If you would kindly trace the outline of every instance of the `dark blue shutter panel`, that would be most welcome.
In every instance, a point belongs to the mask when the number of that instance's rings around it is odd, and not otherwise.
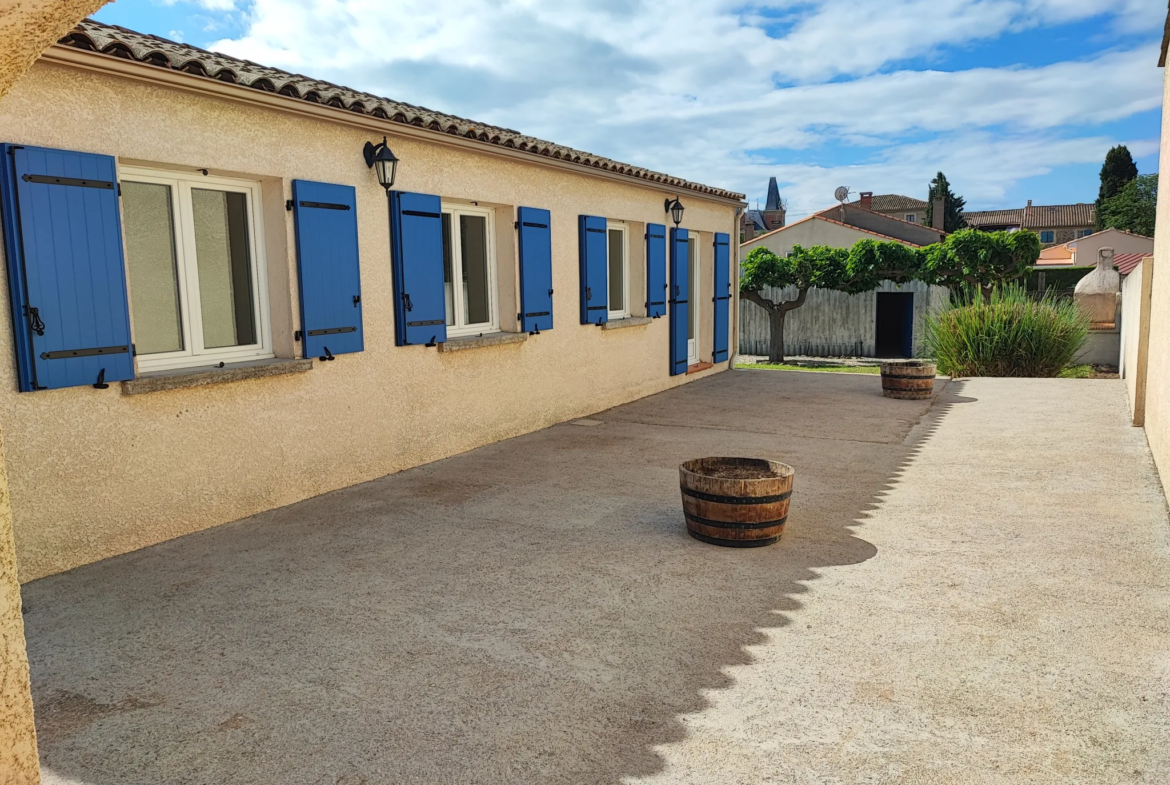
[[[580,215],[579,220],[580,272],[581,290],[580,294],[581,316],[581,324],[600,324],[607,321],[608,309],[607,231],[605,218],[593,216]]]
[[[551,235],[551,216],[548,210],[520,206],[518,210],[518,245],[519,251],[521,308],[520,317],[522,331],[531,333],[553,329]]]
[[[446,322],[441,201],[439,196],[402,192],[391,192],[392,258],[395,297],[396,345],[433,344],[446,341]]]
[[[132,379],[134,375],[115,165],[113,157],[33,147],[0,145],[0,189],[20,391],[88,385]]]
[[[730,286],[730,262],[729,235],[725,233],[715,233],[714,248],[714,319],[713,362],[717,363],[728,359],[729,345],[729,307],[731,295]]]
[[[649,223],[647,227],[646,239],[647,243],[647,316],[657,318],[666,314],[667,280],[666,227],[660,224]]]
[[[301,334],[305,357],[318,356],[324,358],[338,354],[363,351],[363,333],[355,187],[294,179],[292,186],[301,316]]]
[[[672,228],[670,232],[670,288],[669,292],[670,314],[670,375],[686,374],[688,365],[689,279],[689,258],[688,229]]]

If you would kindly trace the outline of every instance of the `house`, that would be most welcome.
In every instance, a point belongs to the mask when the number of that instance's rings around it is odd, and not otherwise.
[[[810,290],[805,304],[785,316],[785,343],[788,354],[823,356],[914,357],[921,349],[921,321],[927,312],[946,303],[947,289],[916,282],[900,284],[885,282],[874,291],[853,295],[827,290]],[[846,248],[863,239],[900,242],[914,248],[936,243],[946,236],[943,232],[861,208],[857,203],[839,204],[742,244],[740,259],[757,247],[766,247],[778,255],[785,255],[798,245],[806,248],[819,245]],[[760,306],[745,300],[740,305],[740,351],[745,354],[767,355],[770,332],[768,317]],[[783,297],[794,298],[797,290],[791,288]],[[776,300],[781,296],[777,291],[769,293]]]
[[[741,216],[740,233],[741,242],[767,232],[772,231],[785,225],[786,208],[780,197],[776,177],[770,177],[768,185],[766,201],[764,210],[752,209],[745,210]]]
[[[898,194],[876,194],[866,191],[859,193],[859,199],[849,203],[868,210],[911,223],[926,225],[926,213],[929,202]]]
[[[1139,258],[1153,253],[1154,247],[1153,239],[1122,230],[1110,228],[1058,245],[1043,249],[1037,262],[1037,266],[1093,266],[1096,262],[1098,249],[1105,247],[1113,247],[1115,255],[1115,263],[1121,269],[1117,259],[1123,256],[1135,255]]]
[[[0,102],[8,324],[0,332],[0,399],[21,579],[27,581],[611,407],[729,367],[735,286],[736,228],[743,195],[624,164],[520,134],[86,19],[39,60]]]
[[[1096,223],[1095,206],[1089,202],[1065,205],[1034,206],[1030,199],[1024,208],[978,211],[964,211],[964,217],[969,227],[986,231],[1006,231],[1026,229],[1036,232],[1039,236],[1043,247],[1061,244],[1092,234]]]

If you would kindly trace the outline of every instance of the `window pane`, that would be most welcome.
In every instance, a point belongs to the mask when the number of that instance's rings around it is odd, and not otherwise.
[[[623,232],[616,229],[609,229],[608,234],[608,307],[610,311],[625,311],[624,295],[625,287],[624,277],[625,271]]]
[[[256,340],[247,219],[246,194],[205,189],[191,189],[204,345],[205,349],[255,344]]]
[[[487,251],[487,222],[485,217],[472,215],[460,215],[461,253],[463,285],[463,294],[466,318],[466,324],[476,324],[491,322],[489,287],[489,269]]]
[[[451,231],[451,214],[443,213],[441,217],[444,265],[444,283],[446,324],[452,327],[455,323],[455,318],[453,292],[453,274],[452,269],[453,265]]]
[[[699,261],[699,246],[697,238],[691,237],[688,241],[689,287],[690,291],[688,313],[688,339],[695,339],[697,335],[698,299],[696,295],[698,291],[700,266]]]
[[[176,261],[171,187],[167,185],[123,181],[122,185],[122,206],[133,315],[134,339],[138,353],[145,354],[180,351],[183,347]]]

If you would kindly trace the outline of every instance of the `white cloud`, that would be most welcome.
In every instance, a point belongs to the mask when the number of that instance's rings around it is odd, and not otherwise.
[[[819,207],[841,182],[874,190],[906,190],[944,168],[971,201],[997,198],[1017,180],[1066,164],[1099,160],[1113,139],[1093,130],[1093,125],[1116,121],[1160,106],[1161,79],[1153,43],[1078,60],[1086,50],[1070,51],[1070,61],[1042,67],[979,68],[960,71],[904,70],[907,61],[986,42],[1006,33],[1099,17],[1102,33],[1156,32],[1162,13],[1148,0],[892,0],[884,2],[774,0],[745,5],[727,0],[696,0],[685,5],[613,0],[401,0],[391,5],[375,0],[254,0],[243,36],[212,45],[221,51],[531,134],[643,166],[754,194],[772,173],[792,184],[785,190],[795,210]],[[856,165],[784,164],[800,157],[862,161]],[[199,0],[201,5],[232,4],[232,0]]]

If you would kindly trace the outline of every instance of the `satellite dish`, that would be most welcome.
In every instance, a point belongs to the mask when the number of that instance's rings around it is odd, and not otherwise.
[[[845,186],[840,186],[835,189],[834,194],[834,198],[840,202],[845,202],[849,195],[849,189]]]

